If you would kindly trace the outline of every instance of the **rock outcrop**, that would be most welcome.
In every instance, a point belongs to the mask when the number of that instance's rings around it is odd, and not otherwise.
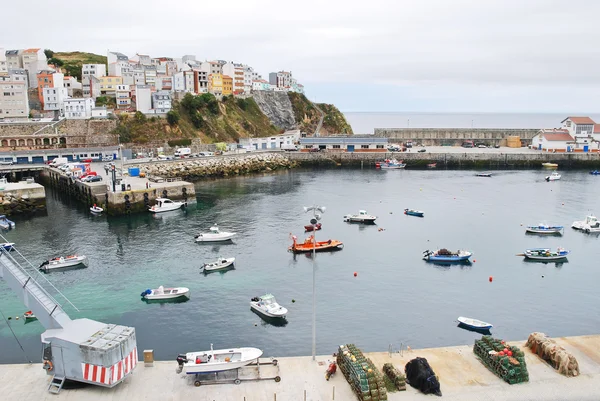
[[[288,95],[286,92],[262,91],[257,91],[253,93],[253,97],[260,109],[271,121],[277,127],[287,130],[296,129],[297,126],[292,104]]]

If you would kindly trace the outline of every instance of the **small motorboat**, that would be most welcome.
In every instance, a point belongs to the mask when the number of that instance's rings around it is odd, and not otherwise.
[[[95,204],[91,207],[90,208],[90,212],[93,214],[101,214],[104,210],[103,208],[99,207]]]
[[[317,223],[317,224],[313,226],[314,225],[306,225],[304,226],[305,232],[309,232],[315,230],[321,230],[322,225],[321,223]]]
[[[423,252],[423,259],[427,261],[434,262],[448,263],[457,262],[464,262],[468,261],[472,254],[471,252],[460,250],[456,252],[452,252],[444,248],[434,251],[427,250]]]
[[[251,299],[250,304],[250,308],[268,317],[275,318],[285,318],[287,314],[288,310],[284,307],[278,304],[275,298],[272,294],[266,294],[260,297],[255,297]]]
[[[15,228],[15,223],[7,218],[5,215],[0,215],[0,228],[5,229],[10,229]]]
[[[343,219],[344,219],[345,222],[356,223],[369,224],[373,224],[377,218],[378,217],[370,215],[364,210],[360,210],[358,214],[353,214],[345,215]]]
[[[220,257],[217,261],[203,264],[200,269],[204,269],[205,274],[206,273],[214,271],[222,270],[228,268],[233,265],[235,261],[235,257],[228,258],[224,258]]]
[[[562,234],[564,227],[562,226],[551,226],[544,224],[540,224],[536,226],[529,226],[525,229],[527,233],[537,234],[558,235]]]
[[[475,329],[478,330],[490,330],[493,326],[492,324],[476,319],[465,317],[460,316],[456,319],[460,322],[459,323],[469,328]]]
[[[407,166],[406,165],[403,161],[399,161],[395,159],[386,159],[382,162],[377,162],[376,164],[376,168],[385,169],[403,169]]]
[[[581,230],[585,232],[586,233],[599,233],[600,231],[600,222],[596,221],[594,222],[592,222],[584,224]]]
[[[75,255],[71,255],[64,257],[57,257],[44,262],[39,266],[40,270],[47,272],[51,270],[59,269],[76,266],[87,267],[88,260],[86,256],[82,255],[81,256]]]
[[[37,320],[37,318],[33,313],[32,311],[28,311],[24,313],[23,316],[24,317],[26,321],[30,321]]]
[[[2,249],[6,251],[12,251],[15,244],[16,243],[0,243],[0,249]]]
[[[595,170],[588,172],[592,175],[600,175],[600,171],[598,170]]]
[[[558,164],[554,163],[546,162],[541,164],[545,168],[557,168],[558,166]]]
[[[596,226],[598,223],[597,217],[595,215],[589,214],[591,215],[586,216],[585,220],[581,221],[577,221],[573,222],[571,227],[574,229],[583,231],[586,226]]]
[[[317,252],[326,251],[338,250],[343,248],[343,244],[341,241],[333,240],[324,241],[318,242],[315,241],[314,235],[309,236],[311,237],[305,239],[304,243],[297,243],[297,237],[292,235],[293,243],[287,250],[296,253],[302,253],[313,252],[313,250]]]
[[[528,259],[534,260],[538,260],[549,261],[556,260],[565,259],[570,252],[570,251],[564,249],[559,247],[555,252],[548,248],[539,248],[527,249],[523,254],[519,254],[516,256],[523,256]]]
[[[437,167],[437,163],[429,163],[431,164],[427,164],[427,168],[433,169]]]
[[[479,177],[492,177],[492,173],[486,172],[480,172],[482,173],[477,173],[476,176]]]
[[[560,180],[562,176],[555,171],[551,173],[550,176],[546,176],[545,179],[545,180],[549,182],[552,181]]]
[[[404,209],[404,214],[406,215],[420,217],[424,217],[424,212],[422,211],[411,209]]]
[[[213,350],[213,346],[211,343],[211,351],[206,351],[192,352],[178,355],[177,360],[178,365],[177,374],[183,371],[187,374],[193,374],[212,373],[237,369],[257,361],[264,352],[256,348],[238,348],[217,350]]]
[[[182,298],[190,298],[190,291],[187,287],[164,288],[163,286],[159,286],[158,289],[147,289],[140,294],[142,299],[150,301],[155,300],[168,300]]]
[[[179,209],[185,206],[187,206],[187,202],[172,201],[172,200],[165,198],[157,198],[155,205],[149,208],[149,212],[154,213],[158,213],[170,211]]]
[[[234,232],[221,232],[219,229],[217,223],[210,228],[208,233],[202,233],[196,236],[195,239],[196,242],[217,242],[230,241],[237,234]]]

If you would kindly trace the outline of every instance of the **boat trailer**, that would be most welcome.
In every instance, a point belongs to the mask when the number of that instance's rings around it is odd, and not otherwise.
[[[259,358],[254,362],[236,369],[210,373],[200,373],[194,374],[194,386],[198,387],[202,385],[219,384],[234,384],[238,385],[244,381],[252,381],[273,380],[278,383],[282,380],[279,374],[280,370],[277,359],[271,358],[268,362],[266,361],[261,362]],[[275,366],[277,371],[275,376],[271,376],[265,377],[261,376],[260,365],[268,365]],[[250,367],[256,367],[256,372],[257,376],[253,377],[241,377],[241,370]]]

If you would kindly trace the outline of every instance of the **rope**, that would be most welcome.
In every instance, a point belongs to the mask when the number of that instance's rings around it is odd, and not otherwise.
[[[1,310],[0,309],[0,314],[1,314],[14,337],[30,364],[33,363],[29,358],[27,354],[22,345],[18,339],[16,335],[5,316]]]

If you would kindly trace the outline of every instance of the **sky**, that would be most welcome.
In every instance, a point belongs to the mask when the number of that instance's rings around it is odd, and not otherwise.
[[[389,112],[397,111],[468,112],[591,112],[600,109],[600,29],[597,22],[600,15],[600,2],[592,0],[369,0],[305,0],[301,1],[247,0],[210,1],[180,0],[169,2],[154,0],[104,1],[100,4],[69,0],[52,3],[31,0],[25,3],[8,2],[2,6],[3,17],[0,26],[0,46],[9,49],[40,47],[60,51],[85,51],[106,55],[107,50],[118,51],[131,56],[137,53],[169,57],[195,54],[198,60],[222,59],[251,65],[266,78],[271,71],[288,70],[303,84],[310,100],[336,104],[342,111]],[[50,9],[59,9],[58,14],[49,15]]]

